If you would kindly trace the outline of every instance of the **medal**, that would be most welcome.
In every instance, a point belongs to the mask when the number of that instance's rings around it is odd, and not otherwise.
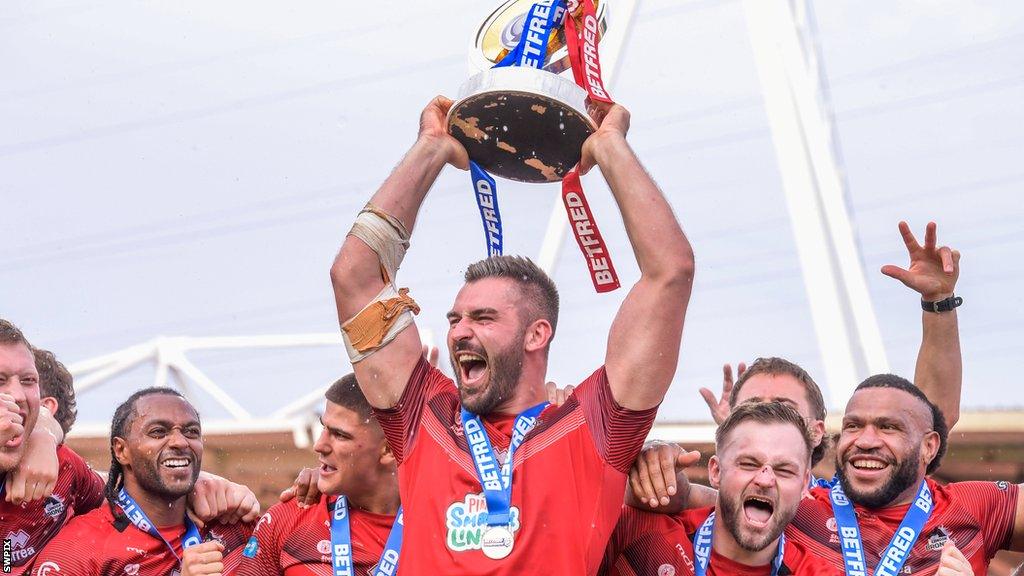
[[[485,530],[481,538],[481,549],[485,556],[491,559],[498,560],[505,558],[512,552],[514,545],[514,534],[505,526],[492,526]]]
[[[514,544],[514,536],[510,527],[511,515],[512,475],[515,451],[536,423],[537,418],[546,406],[547,401],[530,408],[518,415],[513,426],[513,431],[507,455],[503,464],[499,465],[490,441],[479,417],[462,408],[461,415],[463,429],[484,495],[487,506],[487,527],[481,535],[481,550],[487,558],[498,560],[505,558],[511,554]]]

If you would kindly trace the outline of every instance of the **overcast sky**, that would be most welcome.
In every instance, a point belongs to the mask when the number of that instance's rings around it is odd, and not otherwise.
[[[327,269],[353,217],[413,141],[420,109],[436,93],[454,94],[466,76],[470,34],[498,2],[479,0],[436,2],[203,2],[7,0],[0,5],[0,284],[0,315],[20,325],[33,341],[71,363],[163,335],[237,335],[337,331]],[[883,263],[907,263],[895,223],[906,218],[919,233],[930,218],[938,221],[940,240],[963,251],[960,316],[965,359],[965,407],[1022,407],[1024,394],[1014,374],[1024,352],[1022,185],[1024,170],[1024,2],[831,0],[815,5],[855,227],[891,369],[910,378],[919,340],[920,313],[915,295],[877,272]],[[707,419],[697,387],[719,384],[721,363],[767,355],[785,355],[819,375],[822,370],[740,1],[642,0],[612,94],[632,111],[631,145],[666,192],[695,248],[699,267],[676,380],[660,415],[663,420]],[[447,169],[428,198],[400,278],[424,307],[418,323],[440,335],[464,266],[485,254],[467,175]],[[326,383],[350,368],[340,349],[195,355],[194,361],[257,414],[267,414],[284,399]],[[567,238],[555,276],[563,295],[563,313],[549,376],[564,384],[580,380],[601,362],[608,325],[624,292],[594,295],[574,241]],[[558,187],[499,184],[508,252],[536,256]],[[625,286],[638,274],[608,190],[595,171],[584,182]],[[80,421],[107,421],[115,402],[152,379],[152,370],[138,370],[82,396]]]

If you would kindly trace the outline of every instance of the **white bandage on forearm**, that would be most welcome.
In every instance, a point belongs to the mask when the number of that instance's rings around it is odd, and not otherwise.
[[[398,219],[369,204],[367,204],[357,217],[349,234],[355,236],[361,240],[377,253],[380,262],[382,277],[385,284],[389,284],[394,281],[398,269],[409,246],[410,233]]]
[[[380,293],[373,300],[357,314],[342,325],[343,339],[351,361],[354,364],[366,358],[392,341],[400,332],[413,323],[413,314],[418,314],[420,309],[416,302],[409,296],[407,287],[396,291],[393,285],[388,283]]]

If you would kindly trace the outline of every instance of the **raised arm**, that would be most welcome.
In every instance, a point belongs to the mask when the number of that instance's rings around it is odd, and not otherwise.
[[[617,104],[608,110],[597,132],[584,143],[581,167],[585,171],[595,164],[599,166],[617,203],[642,276],[624,300],[611,327],[605,361],[611,391],[617,403],[629,409],[640,410],[654,407],[662,401],[676,369],[684,319],[692,287],[694,264],[692,249],[663,194],[641,165],[625,139],[629,124],[629,112]]]
[[[959,338],[957,313],[955,309],[945,312],[922,311],[922,340],[915,371],[914,383],[933,402],[942,410],[949,428],[953,427],[959,418],[962,378],[962,358]],[[898,280],[920,294],[922,302],[937,302],[953,296],[959,272],[960,253],[946,246],[936,247],[936,223],[929,223],[926,228],[923,247],[919,244],[906,222],[899,222],[899,228],[911,261],[907,270],[893,265],[882,266],[882,273]]]
[[[461,145],[445,132],[444,124],[445,116],[452,102],[440,96],[431,101],[421,114],[419,134],[415,143],[370,201],[373,211],[365,215],[377,219],[369,225],[379,226],[388,238],[381,242],[400,244],[400,237],[412,231],[420,205],[446,162],[466,170],[469,158]],[[331,268],[331,275],[339,321],[352,339],[354,325],[363,334],[372,334],[379,318],[388,316],[405,303],[408,296],[381,294],[387,283],[395,283],[394,272],[387,272],[385,262],[396,269],[405,251],[382,258],[363,238],[350,234],[346,238]],[[420,338],[414,324],[410,324],[388,343],[385,337],[383,345],[364,358],[353,361],[355,374],[370,404],[379,408],[391,407],[398,401],[421,352]],[[381,309],[380,313],[363,316],[353,324],[349,322],[374,301]],[[373,349],[372,338],[357,347]]]

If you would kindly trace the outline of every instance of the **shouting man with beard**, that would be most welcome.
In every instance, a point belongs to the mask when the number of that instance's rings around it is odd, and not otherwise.
[[[60,574],[130,575],[167,574],[190,576],[194,574],[220,574],[224,569],[220,556],[244,545],[252,530],[253,523],[211,523],[201,526],[186,512],[186,501],[200,474],[203,444],[200,420],[193,406],[178,392],[169,388],[153,387],[137,391],[115,410],[111,426],[111,464],[105,491],[107,504],[70,521],[40,554],[33,570],[33,576]]]
[[[708,463],[710,482],[718,490],[714,507],[687,510],[677,514],[651,514],[626,506],[607,549],[602,573],[617,576],[673,575],[678,576],[740,575],[745,576],[770,576],[797,574],[838,576],[842,571],[807,553],[800,545],[785,539],[783,530],[796,513],[802,496],[807,493],[813,439],[800,414],[786,403],[774,402],[746,402],[737,406],[716,431],[716,454]]]
[[[403,576],[514,573],[595,574],[621,508],[628,468],[639,451],[675,371],[693,275],[693,252],[667,201],[626,143],[630,114],[618,105],[605,110],[598,130],[583,143],[580,170],[599,166],[617,203],[641,274],[621,305],[608,336],[605,363],[581,383],[562,407],[545,407],[545,377],[558,314],[558,293],[551,279],[529,259],[500,255],[470,265],[449,316],[447,343],[458,386],[421,358],[420,338],[411,318],[418,307],[405,290],[392,285],[418,212],[432,183],[446,163],[465,169],[469,163],[465,149],[446,132],[445,116],[452,101],[438,96],[421,114],[419,139],[361,213],[335,261],[331,274],[342,328],[358,380],[377,415],[398,464],[400,493],[406,520],[401,569]],[[577,203],[573,217],[589,218]],[[576,225],[592,230],[590,222],[577,220]],[[595,256],[607,271],[607,259]]]
[[[836,449],[836,465],[839,482],[830,488],[814,488],[811,499],[805,500],[790,529],[791,539],[850,575],[895,576],[902,573],[929,576],[939,573],[941,555],[955,544],[978,576],[986,574],[989,562],[999,549],[1024,550],[1024,507],[1018,485],[1002,482],[959,482],[941,486],[928,476],[937,469],[947,446],[947,424],[940,410],[914,385],[897,375],[873,375],[858,386],[847,405]]]

